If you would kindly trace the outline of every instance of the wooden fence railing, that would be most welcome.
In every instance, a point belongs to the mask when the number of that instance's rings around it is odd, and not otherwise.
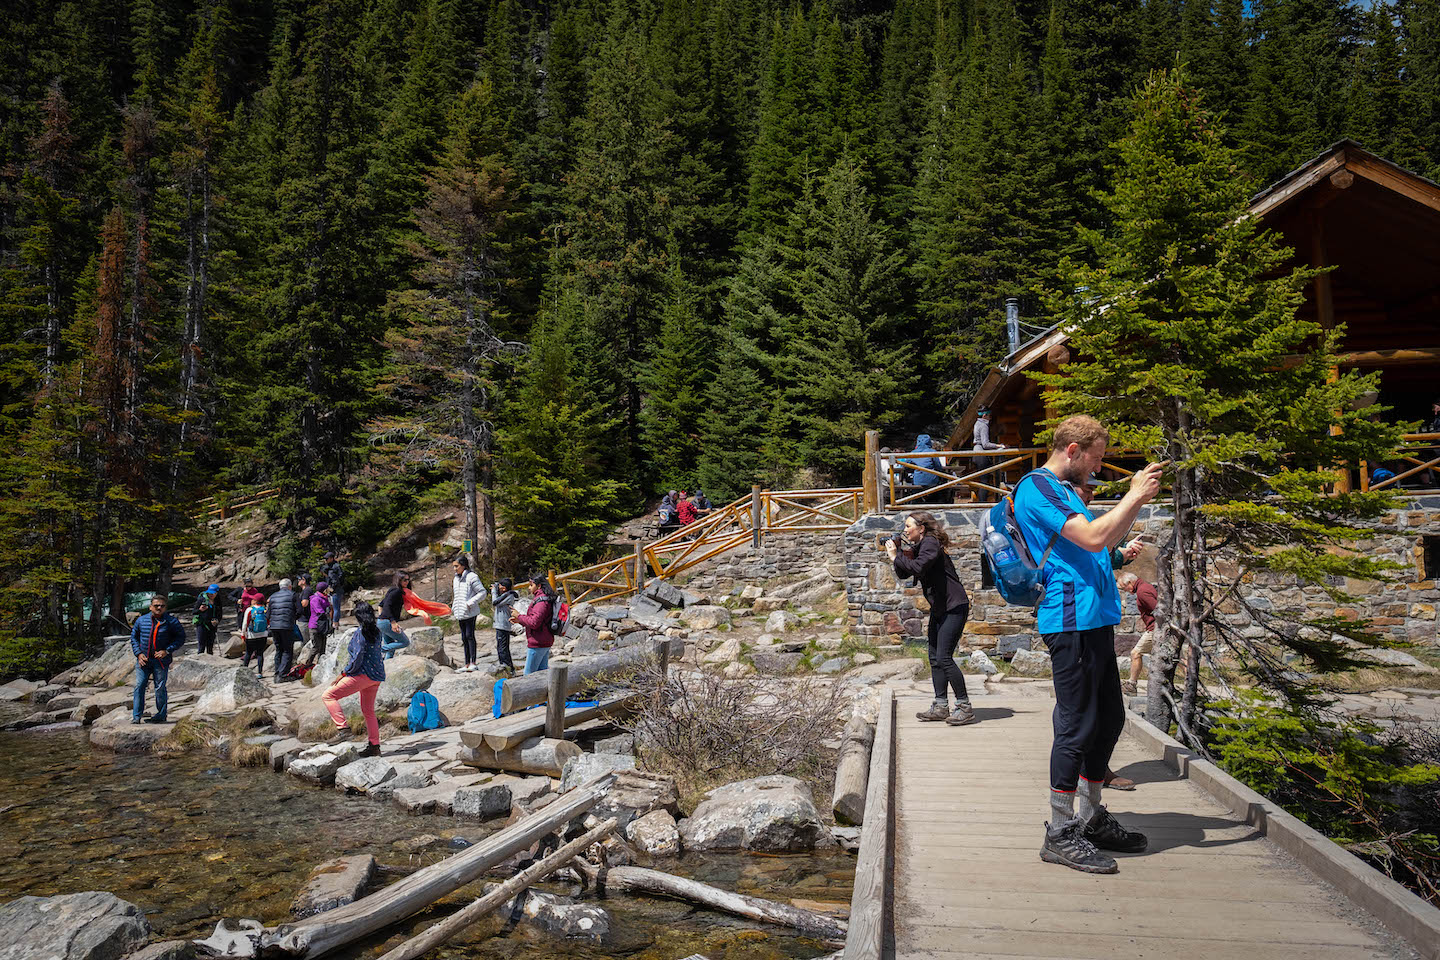
[[[768,536],[843,530],[862,514],[862,487],[811,490],[768,491],[755,488],[751,494],[715,509],[689,525],[683,526],[648,544],[637,544],[634,552],[564,573],[550,573],[551,582],[571,602],[601,602],[639,591],[649,579],[671,579],[716,556],[746,544],[759,547]]]
[[[1418,478],[1428,480],[1432,474],[1440,474],[1440,433],[1405,434],[1396,458],[1383,464],[1396,475],[1371,484],[1370,480],[1372,468],[1382,466],[1362,461],[1359,468],[1360,490],[1365,491],[1394,488],[1400,489],[1403,481]]]
[[[193,519],[202,522],[218,517],[222,521],[228,519],[239,511],[276,498],[280,492],[277,487],[243,494],[236,499],[206,497],[196,502],[196,510],[192,514]],[[172,562],[173,569],[177,571],[193,570],[204,566],[207,561],[195,554],[182,554],[176,556]]]

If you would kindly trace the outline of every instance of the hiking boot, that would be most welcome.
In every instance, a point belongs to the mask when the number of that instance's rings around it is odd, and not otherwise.
[[[1128,695],[1136,695],[1138,691],[1137,682],[1126,680],[1122,682],[1122,692]]]
[[[925,711],[916,713],[917,718],[922,721],[945,721],[949,719],[950,713],[947,701],[934,701],[930,707]]]
[[[132,716],[131,725],[138,725],[142,723],[142,717]]]
[[[1046,824],[1046,835],[1039,855],[1043,861],[1060,864],[1082,872],[1101,874],[1113,874],[1118,872],[1118,865],[1114,859],[1099,851],[1093,843],[1085,837],[1085,824],[1078,818],[1065,823],[1057,835],[1052,836],[1049,823]]]
[[[334,745],[347,742],[353,739],[353,733],[347,728],[338,730],[330,737],[323,742],[328,745]]]
[[[381,755],[380,744],[367,744],[365,749],[358,755],[362,758],[371,757],[377,757]]]
[[[143,722],[149,724],[162,724],[168,722],[165,716],[160,715],[144,718]]]
[[[967,701],[958,701],[954,709],[946,719],[947,725],[958,726],[971,724],[978,721],[971,706]]]
[[[1136,788],[1136,783],[1131,779],[1119,775],[1107,770],[1103,783],[1103,787],[1126,791],[1134,791]]]
[[[1141,853],[1148,847],[1148,838],[1143,834],[1125,829],[1106,807],[1100,806],[1084,830],[1084,838],[1100,849],[1129,853]]]

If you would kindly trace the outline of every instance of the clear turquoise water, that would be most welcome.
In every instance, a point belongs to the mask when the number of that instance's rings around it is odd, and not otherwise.
[[[105,889],[143,908],[159,937],[207,936],[221,917],[251,917],[272,925],[287,919],[291,899],[315,865],[340,855],[369,852],[382,864],[414,868],[441,858],[443,848],[410,853],[410,839],[429,833],[457,845],[483,837],[490,829],[443,817],[412,817],[365,798],[348,798],[264,770],[240,769],[201,754],[181,757],[119,756],[91,749],[81,730],[40,734],[0,734],[0,769],[5,771],[5,789],[0,796],[0,900]],[[500,918],[483,922],[436,955],[451,958],[633,957],[642,960],[676,960],[694,953],[743,960],[815,957],[829,950],[782,930],[692,909],[686,904],[635,898],[611,898],[602,903],[611,913],[611,938],[601,946],[561,941],[525,926],[507,926]],[[733,890],[781,900],[796,898],[849,903],[854,863],[850,857],[690,856],[658,866]],[[479,894],[467,887],[426,914],[349,953],[348,957],[373,957]],[[562,886],[547,887],[553,893],[572,893]]]

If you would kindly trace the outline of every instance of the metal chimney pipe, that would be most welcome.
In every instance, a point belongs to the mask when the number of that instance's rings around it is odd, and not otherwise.
[[[1005,304],[1006,310],[1006,322],[1009,345],[1009,354],[1013,355],[1018,351],[1020,344],[1019,313],[1019,298],[1006,298]]]

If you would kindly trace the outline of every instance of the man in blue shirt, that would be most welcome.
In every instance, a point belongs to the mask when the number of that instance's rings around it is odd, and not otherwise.
[[[1143,834],[1125,830],[1099,801],[1109,760],[1124,724],[1124,707],[1114,649],[1114,627],[1121,619],[1120,599],[1111,564],[1111,551],[1123,541],[1142,507],[1157,494],[1163,464],[1150,464],[1133,476],[1130,489],[1117,506],[1096,520],[1089,512],[1074,486],[1085,484],[1102,463],[1109,433],[1099,421],[1084,415],[1068,417],[1055,429],[1050,456],[1043,468],[1024,479],[1015,492],[1015,516],[1031,554],[1038,559],[1050,548],[1044,567],[1045,592],[1037,613],[1038,629],[1051,655],[1056,701],[1050,769],[1052,821],[1047,824],[1040,858],[1089,873],[1116,873],[1116,860],[1100,851],[1142,852],[1149,843]]]

